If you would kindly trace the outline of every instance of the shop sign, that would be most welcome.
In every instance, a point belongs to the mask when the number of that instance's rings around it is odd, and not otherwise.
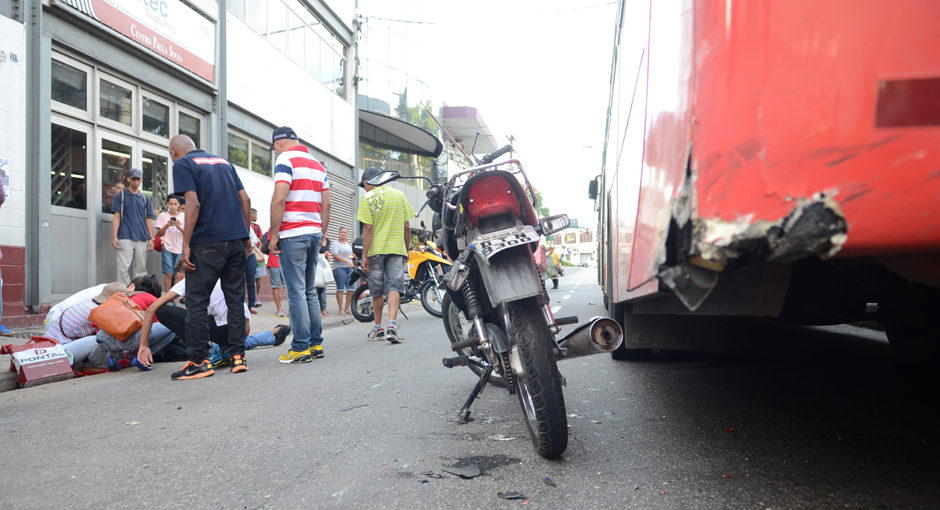
[[[213,23],[179,0],[57,0],[101,22],[154,52],[209,81],[214,82],[215,40],[215,28]]]

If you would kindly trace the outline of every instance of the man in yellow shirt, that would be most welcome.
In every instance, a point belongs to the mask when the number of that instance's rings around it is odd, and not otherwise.
[[[367,192],[360,200],[356,218],[363,223],[363,270],[368,273],[369,291],[372,297],[375,323],[373,329],[368,335],[368,339],[379,341],[384,339],[396,344],[403,340],[398,332],[397,316],[400,294],[404,292],[404,267],[408,257],[408,242],[411,237],[409,219],[414,216],[414,210],[402,192],[391,187],[371,185],[365,182],[380,173],[376,168],[368,168],[363,174],[360,184]],[[388,295],[389,323],[386,329],[382,329],[382,316],[386,292]]]
[[[556,250],[553,245],[550,249],[550,255],[551,263],[553,267],[552,274],[553,289],[557,289],[559,281],[558,279],[561,271],[561,255]]]

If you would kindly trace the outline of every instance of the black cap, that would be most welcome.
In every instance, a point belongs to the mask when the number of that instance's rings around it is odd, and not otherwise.
[[[364,171],[361,179],[359,185],[360,187],[364,188],[364,182],[376,176],[381,172],[377,168],[369,167]]]
[[[282,126],[274,130],[272,137],[272,143],[271,150],[274,150],[274,143],[278,140],[284,139],[288,139],[297,140],[298,138],[296,134],[292,128],[286,126]]]

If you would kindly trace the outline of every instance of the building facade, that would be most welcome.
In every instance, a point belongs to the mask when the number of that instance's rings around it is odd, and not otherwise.
[[[34,312],[78,290],[116,279],[116,256],[111,244],[111,201],[125,187],[128,170],[139,167],[144,173],[142,188],[158,210],[164,208],[167,195],[173,192],[172,171],[167,148],[171,136],[187,133],[199,147],[232,160],[255,207],[259,212],[259,224],[267,231],[273,183],[273,152],[269,150],[272,129],[289,124],[327,169],[332,186],[333,216],[329,235],[334,237],[340,226],[352,226],[356,191],[357,114],[353,67],[345,64],[356,59],[356,0],[226,0],[221,5],[215,0],[45,0],[0,0],[0,113],[0,159],[9,181],[9,198],[0,211],[0,266],[4,279],[4,323],[26,308]],[[150,273],[160,273],[159,254],[153,253],[148,262]]]

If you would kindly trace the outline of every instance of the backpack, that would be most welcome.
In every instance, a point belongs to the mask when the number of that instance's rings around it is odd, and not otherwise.
[[[260,249],[263,254],[268,255],[270,254],[269,245],[269,231],[263,234],[261,238],[261,247]]]

